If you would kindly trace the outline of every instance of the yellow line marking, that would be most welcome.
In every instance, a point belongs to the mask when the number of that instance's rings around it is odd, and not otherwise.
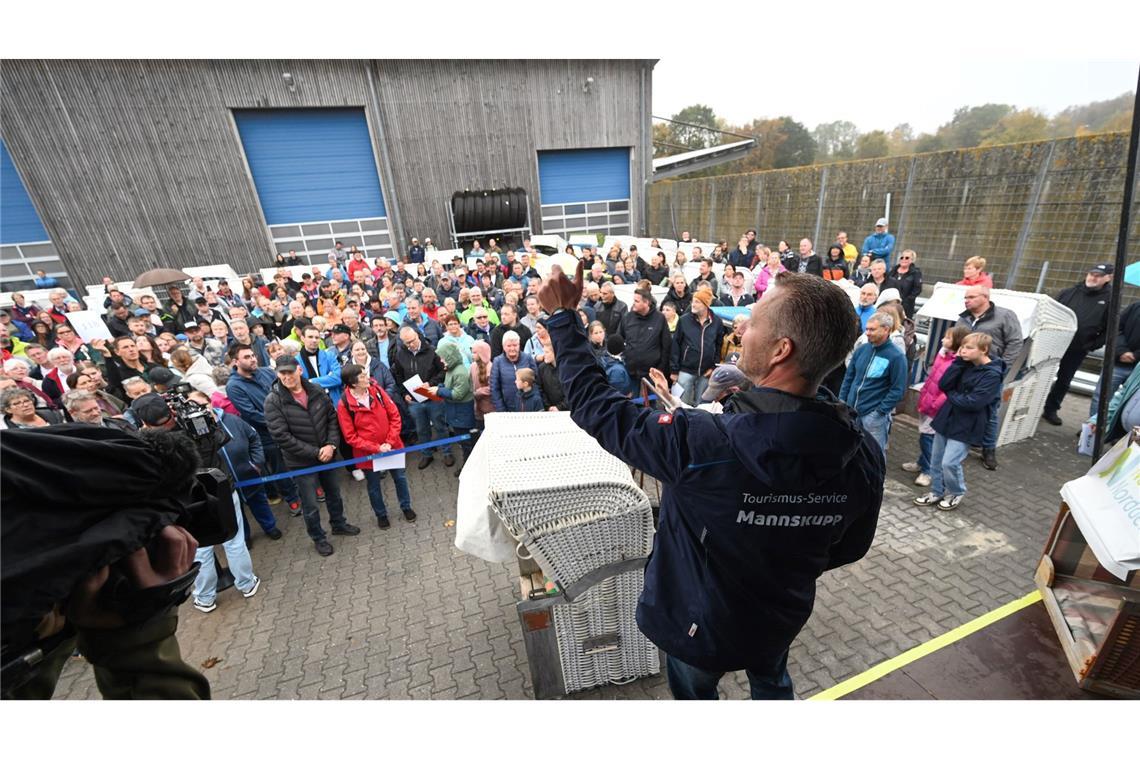
[[[809,698],[812,701],[830,701],[838,699],[867,685],[898,669],[960,640],[991,624],[1041,600],[1040,590],[1035,590],[1023,597],[1008,603],[950,631],[900,654]]]

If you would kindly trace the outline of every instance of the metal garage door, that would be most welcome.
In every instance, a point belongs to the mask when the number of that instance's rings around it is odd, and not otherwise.
[[[370,256],[392,256],[392,246],[383,196],[364,110],[360,108],[315,109],[234,110],[234,116],[251,174],[278,253],[294,249],[302,259],[323,265],[336,240],[347,248],[354,244]]]
[[[617,148],[538,151],[538,159],[541,205],[542,231],[547,234],[595,233],[630,234],[630,148]]]
[[[0,139],[0,287],[4,292],[34,288],[33,275],[36,270],[43,270],[66,287],[70,287],[68,276],[48,235],[42,224],[4,142]]]

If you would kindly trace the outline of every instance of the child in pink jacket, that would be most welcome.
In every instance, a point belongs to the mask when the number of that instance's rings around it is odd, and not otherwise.
[[[921,389],[917,407],[920,414],[920,456],[917,462],[908,462],[901,465],[904,471],[918,473],[914,484],[926,488],[931,482],[931,455],[934,438],[934,432],[931,423],[946,400],[946,395],[939,389],[939,381],[945,371],[953,362],[962,341],[970,331],[964,326],[956,326],[946,331],[942,341],[942,346]]]

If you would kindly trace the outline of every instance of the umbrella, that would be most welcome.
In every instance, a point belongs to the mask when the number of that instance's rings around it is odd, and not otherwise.
[[[175,283],[181,283],[191,279],[191,276],[180,270],[164,268],[150,270],[141,274],[134,280],[133,287],[137,288],[141,288],[165,285]]]
[[[1126,266],[1124,274],[1124,283],[1140,287],[1140,260]]]

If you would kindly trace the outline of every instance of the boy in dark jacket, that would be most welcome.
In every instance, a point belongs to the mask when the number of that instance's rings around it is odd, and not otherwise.
[[[527,368],[522,368],[516,371],[515,383],[518,393],[520,412],[539,412],[544,411],[545,407],[540,393],[535,386],[536,376],[534,370]]]
[[[1003,361],[988,357],[993,338],[983,333],[971,333],[964,338],[956,360],[947,368],[939,382],[939,387],[946,395],[946,400],[931,424],[936,432],[931,457],[931,492],[914,500],[914,504],[921,506],[937,505],[940,510],[949,511],[958,507],[966,492],[962,463],[968,454],[970,445],[978,445],[983,441],[993,404],[1000,397],[1004,370]]]

